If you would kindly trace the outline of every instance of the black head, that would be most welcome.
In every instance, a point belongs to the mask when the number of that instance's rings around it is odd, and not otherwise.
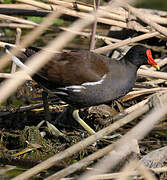
[[[155,67],[157,69],[159,69],[159,67],[155,61],[154,60],[152,56],[151,50],[145,47],[140,45],[135,45],[137,46],[134,46],[128,51],[124,57],[125,60],[130,62],[135,65],[139,68],[142,65],[151,65]]]

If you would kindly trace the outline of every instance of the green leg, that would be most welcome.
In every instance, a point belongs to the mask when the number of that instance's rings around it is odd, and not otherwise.
[[[73,111],[73,116],[76,121],[87,131],[91,134],[91,135],[96,133],[93,129],[84,122],[79,116],[79,110],[77,109]]]
[[[73,117],[84,129],[92,135],[96,133],[93,129],[84,122],[79,116],[79,110],[77,109],[76,108],[73,112]],[[112,139],[116,137],[120,136],[120,134],[115,134],[111,136],[105,136],[104,139]]]

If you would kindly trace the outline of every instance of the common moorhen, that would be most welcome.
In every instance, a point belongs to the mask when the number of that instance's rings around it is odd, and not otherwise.
[[[47,92],[55,94],[59,97],[64,101],[68,103],[77,109],[101,104],[110,102],[127,94],[134,86],[135,81],[136,77],[136,73],[138,69],[141,65],[151,65],[158,69],[159,67],[152,57],[151,50],[145,47],[140,45],[136,45],[131,48],[121,60],[117,60],[108,58],[102,55],[96,54],[96,53],[84,50],[67,52],[60,53],[56,53],[52,59],[36,73],[31,77],[42,86]],[[41,49],[32,47],[28,48],[17,57],[13,57],[9,50],[10,46],[6,46],[7,53],[11,55],[13,60],[16,64],[22,68],[27,68],[23,63],[27,60],[26,59],[33,55]]]

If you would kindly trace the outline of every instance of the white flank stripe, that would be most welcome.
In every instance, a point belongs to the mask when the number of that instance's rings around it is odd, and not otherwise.
[[[89,82],[81,84],[84,86],[91,86],[95,85],[102,84],[102,83],[106,77],[108,75],[105,74],[102,78],[101,80],[94,82]]]
[[[81,92],[81,89],[74,89],[71,91],[76,92]]]
[[[70,89],[82,89],[86,87],[79,85],[71,85],[73,86],[68,86],[65,88]]]
[[[55,91],[53,94],[62,95],[67,96],[69,95],[63,92]]]
[[[12,57],[12,61],[16,63],[16,65],[17,65],[21,68],[30,70],[30,68],[29,68],[24,64],[15,56],[14,57],[8,49],[6,49],[6,52]]]
[[[74,92],[80,92],[84,89],[86,89],[85,85],[86,86],[92,86],[100,84],[102,84],[102,83],[106,77],[108,75],[105,74],[101,79],[101,80],[94,82],[88,82],[84,83],[81,85],[77,85],[67,86],[63,88],[58,88],[56,89],[61,90],[64,91],[62,90],[66,91],[70,90]]]

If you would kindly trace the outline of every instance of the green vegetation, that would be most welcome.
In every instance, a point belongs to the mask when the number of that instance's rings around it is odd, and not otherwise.
[[[28,15],[27,20],[28,20],[32,21],[36,23],[41,23],[39,22],[43,21],[43,17],[29,16]],[[59,26],[63,24],[64,22],[64,20],[62,19],[56,19],[53,24],[57,26]]]
[[[140,0],[140,2],[139,0],[136,6],[136,7],[141,8],[156,9],[161,10],[165,10],[166,12],[167,8],[167,1],[163,0],[148,0],[150,1],[146,0]]]

